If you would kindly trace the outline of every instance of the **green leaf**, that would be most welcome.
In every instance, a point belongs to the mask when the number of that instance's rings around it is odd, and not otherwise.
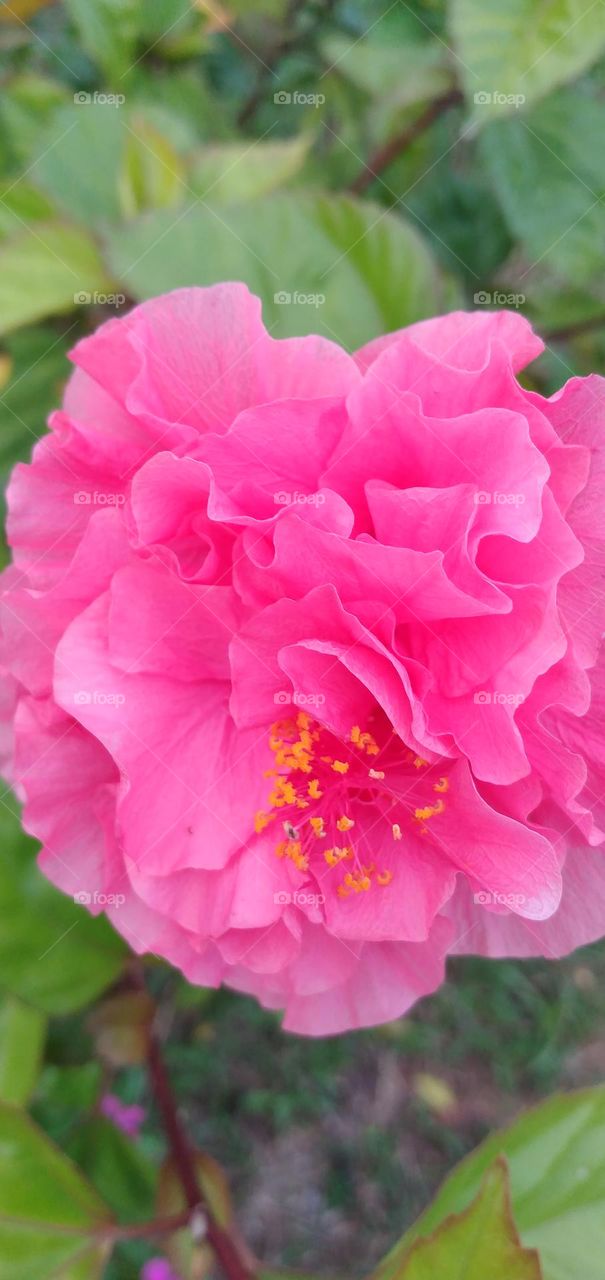
[[[36,439],[44,432],[47,415],[60,401],[63,384],[69,372],[66,353],[75,336],[73,322],[64,335],[49,327],[27,328],[7,337],[5,345],[9,362],[8,378],[0,390],[0,476],[4,479],[15,461],[28,459]]]
[[[25,223],[48,220],[54,216],[55,210],[45,195],[24,179],[7,181],[0,185],[0,235],[13,235],[19,232]]]
[[[67,100],[67,90],[55,81],[37,74],[24,74],[13,79],[3,90],[0,100],[0,121],[11,148],[18,160],[27,166],[34,164],[45,148],[40,145],[40,135],[59,108]]]
[[[109,1214],[103,1203],[75,1166],[22,1111],[2,1104],[0,1108],[0,1274],[6,1280],[73,1280],[96,1280],[108,1255],[109,1246],[99,1233],[111,1224]]]
[[[509,1165],[514,1216],[524,1246],[538,1249],[545,1280],[602,1280],[605,1249],[605,1088],[601,1087],[555,1097],[522,1115],[510,1128],[493,1134],[453,1171],[432,1203],[388,1258],[395,1262],[398,1249],[402,1255],[418,1237],[431,1233],[449,1214],[461,1212],[477,1192],[482,1176],[499,1154],[505,1154]],[[379,1280],[388,1280],[390,1272],[384,1272]]]
[[[302,168],[310,146],[311,138],[309,134],[302,134],[292,140],[276,142],[241,143],[237,142],[206,148],[193,166],[189,180],[194,191],[209,204],[237,203],[265,195],[286,183]]]
[[[183,162],[169,141],[156,127],[139,114],[127,127],[127,139],[119,181],[119,188],[122,211],[125,217],[131,218],[148,209],[171,207],[182,203],[188,193]]]
[[[83,47],[92,59],[103,71],[108,84],[119,90],[123,79],[136,59],[135,49],[142,18],[143,0],[65,0],[66,8],[77,27]]]
[[[263,299],[265,320],[275,336],[321,332],[351,348],[359,345],[386,329],[395,328],[447,308],[450,297],[447,285],[418,234],[401,218],[373,204],[339,196],[302,195],[279,194],[256,202],[250,207],[221,209],[220,217],[212,210],[194,209],[176,218],[174,214],[154,214],[109,235],[109,251],[113,269],[130,294],[141,299],[183,285],[208,285],[222,280],[241,279]]]
[[[10,810],[6,796],[0,806],[0,917],[3,923],[0,933],[0,987],[39,1008],[53,1014],[66,1014],[85,1006],[115,980],[124,964],[125,947],[103,917],[93,918],[70,899],[53,888],[40,873],[35,862],[35,844],[21,833],[17,815]]]
[[[122,107],[93,101],[91,94],[81,93],[68,105],[55,112],[51,123],[38,139],[38,157],[30,175],[31,180],[49,195],[52,200],[70,216],[91,225],[102,224],[111,220],[119,220],[121,213],[118,195],[118,180],[127,134],[120,119]]]
[[[378,39],[378,33],[373,33],[362,39],[351,40],[341,35],[332,35],[323,39],[321,49],[329,70],[346,77],[358,88],[373,97],[390,98],[401,108],[439,96],[452,86],[453,74],[445,46],[430,41],[401,44]]]
[[[112,287],[93,240],[84,230],[57,223],[49,224],[44,223],[23,232],[0,245],[0,335],[27,323],[76,309],[80,295],[106,291]]]
[[[554,95],[541,104],[525,119],[521,117],[494,123],[485,130],[481,140],[481,153],[511,230],[522,242],[531,264],[547,267],[578,285],[601,277],[602,245],[605,238],[605,151],[593,143],[602,126],[602,104],[595,99],[572,90],[566,90]]]
[[[120,1222],[142,1221],[153,1217],[157,1170],[145,1157],[140,1148],[104,1116],[95,1116],[79,1125],[67,1147],[69,1154],[78,1165]]]
[[[605,46],[605,27],[601,5],[589,0],[509,0],[504,5],[500,0],[451,0],[451,27],[455,48],[460,60],[459,68],[468,98],[479,121],[486,121],[490,116],[513,113],[517,104],[511,100],[520,96],[527,104],[547,94],[555,87],[576,77],[597,59]]]
[[[0,1100],[17,1105],[26,1104],[36,1084],[40,1068],[46,1030],[46,1017],[38,1010],[12,997],[5,997],[0,1003]]]
[[[374,1280],[434,1280],[435,1275],[441,1280],[507,1280],[541,1280],[541,1270],[537,1252],[523,1248],[519,1240],[511,1210],[506,1162],[499,1158],[486,1172],[476,1198],[462,1214],[449,1217],[439,1225],[432,1236],[417,1240],[404,1255],[393,1261],[393,1254],[377,1272]]]

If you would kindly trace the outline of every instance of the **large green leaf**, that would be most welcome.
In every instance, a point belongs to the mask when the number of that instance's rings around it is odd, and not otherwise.
[[[310,146],[311,136],[302,134],[288,141],[242,143],[236,142],[205,148],[194,164],[189,180],[192,189],[210,204],[224,204],[247,200],[266,194],[283,185],[301,169]]]
[[[575,77],[596,60],[605,46],[605,25],[601,3],[593,0],[505,0],[451,0],[451,30],[467,95],[479,120],[486,120],[489,116],[514,111],[519,96],[529,103]]]
[[[65,1155],[56,1148],[22,1111],[0,1103],[0,1274],[3,1280],[75,1280],[91,1280],[99,1276],[109,1250],[107,1240],[102,1233],[110,1224],[110,1216],[103,1203],[79,1171]]]
[[[35,1086],[40,1068],[47,1020],[42,1012],[8,995],[0,1001],[0,1100],[22,1106],[27,1102]]]
[[[119,1221],[126,1223],[153,1218],[157,1171],[136,1144],[107,1119],[97,1115],[79,1124],[68,1144],[68,1151]]]
[[[136,59],[135,48],[141,22],[144,0],[65,0],[66,7],[77,27],[83,47],[103,71],[108,84],[118,91],[122,88],[122,81]]]
[[[599,101],[576,91],[566,90],[553,95],[541,104],[525,119],[521,117],[493,123],[484,132],[481,143],[482,156],[512,231],[522,242],[531,263],[547,267],[578,285],[601,276],[603,242],[605,238],[605,150],[594,143],[603,127],[603,107]]]
[[[452,86],[453,74],[445,46],[434,42],[400,44],[380,39],[380,26],[377,31],[368,35],[365,39],[351,39],[338,35],[332,35],[323,39],[322,50],[329,69],[350,79],[352,83],[369,95],[383,99],[387,95],[395,100],[400,108],[435,97]]]
[[[38,158],[31,169],[30,180],[40,187],[73,218],[77,218],[88,224],[102,223],[108,220],[118,220],[121,212],[118,191],[118,178],[121,168],[123,151],[128,137],[121,120],[122,106],[95,102],[91,93],[83,92],[75,95],[75,100],[55,113],[51,123],[39,138]]]
[[[6,333],[24,324],[75,309],[82,295],[107,292],[111,285],[94,243],[85,230],[57,223],[50,224],[42,223],[23,231],[0,246],[0,334]]]
[[[605,1088],[601,1087],[556,1097],[521,1116],[509,1129],[494,1133],[453,1171],[432,1203],[391,1254],[390,1263],[397,1261],[415,1240],[432,1232],[449,1214],[461,1212],[477,1192],[481,1179],[495,1158],[503,1152],[509,1163],[514,1216],[524,1246],[538,1248],[545,1280],[602,1280],[605,1251]]]
[[[0,396],[0,476],[5,480],[9,469],[16,461],[27,459],[36,440],[44,431],[48,413],[59,404],[63,385],[70,368],[66,357],[67,349],[75,339],[76,322],[67,323],[65,335],[48,326],[24,329],[9,336],[5,343],[10,363],[6,383],[2,386]]]
[[[83,1007],[115,980],[123,964],[125,948],[104,918],[93,918],[82,908],[53,888],[40,873],[35,862],[35,844],[21,833],[17,816],[9,807],[9,797],[4,796],[0,805],[0,920],[0,988],[19,996],[37,1007],[50,1013],[65,1014]]]
[[[140,299],[180,286],[240,279],[263,298],[265,321],[277,337],[319,331],[352,348],[382,332],[422,318],[448,307],[449,291],[430,254],[415,230],[398,216],[370,203],[339,196],[279,195],[257,201],[249,207],[233,207],[219,212],[198,207],[181,215],[155,214],[110,234],[109,249],[112,267],[128,292]]]
[[[420,1238],[402,1255],[394,1259],[392,1254],[377,1271],[375,1280],[458,1280],[541,1280],[542,1275],[537,1252],[522,1247],[511,1212],[506,1162],[499,1158],[486,1172],[476,1197],[468,1208],[460,1214],[448,1217],[429,1238]]]

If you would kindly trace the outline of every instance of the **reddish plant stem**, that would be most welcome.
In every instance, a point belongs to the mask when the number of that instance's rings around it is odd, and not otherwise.
[[[573,322],[566,326],[551,330],[546,330],[544,336],[547,341],[560,341],[569,340],[588,332],[597,329],[605,328],[605,314],[601,314],[579,321]]]
[[[160,1112],[175,1166],[190,1211],[200,1209],[204,1216],[206,1227],[206,1238],[214,1252],[227,1280],[255,1280],[255,1273],[248,1258],[232,1235],[218,1223],[199,1185],[194,1154],[180,1120],[176,1104],[158,1041],[154,1033],[150,1032],[148,1052],[148,1066],[154,1096]]]
[[[463,95],[459,90],[453,89],[430,102],[423,112],[372,155],[349,187],[351,194],[363,194],[376,178],[426,130],[445,112],[463,101]]]

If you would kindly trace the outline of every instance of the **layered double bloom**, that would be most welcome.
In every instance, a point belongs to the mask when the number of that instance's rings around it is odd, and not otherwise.
[[[322,1035],[394,1018],[441,982],[448,953],[557,956],[605,932],[603,665],[598,658],[603,624],[605,381],[574,378],[550,400],[523,388],[515,375],[542,350],[528,324],[515,313],[454,313],[381,338],[353,356],[320,336],[274,341],[262,325],[259,302],[241,284],[175,291],[110,322],[78,344],[64,404],[28,465],[16,467],[9,489],[9,533],[14,559],[1,582],[5,772],[24,801],[26,826],[42,843],[41,868],[64,891],[106,913],[135,950],[164,956],[197,984],[234,986],[285,1012],[288,1030]]]

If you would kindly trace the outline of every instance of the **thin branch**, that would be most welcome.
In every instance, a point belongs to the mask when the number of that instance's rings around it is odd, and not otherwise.
[[[180,1120],[176,1104],[158,1040],[152,1030],[149,1035],[148,1056],[148,1066],[153,1093],[161,1115],[177,1173],[190,1211],[201,1210],[206,1224],[206,1238],[214,1252],[227,1280],[255,1280],[255,1272],[246,1253],[230,1233],[218,1222],[199,1185],[194,1154]]]
[[[549,342],[568,340],[587,332],[598,329],[605,328],[605,314],[602,313],[576,322],[572,322],[566,326],[551,330],[544,331],[544,339]]]
[[[396,158],[402,154],[443,114],[452,107],[460,104],[463,100],[463,95],[458,89],[452,89],[429,103],[423,112],[402,130],[370,156],[363,168],[348,188],[352,194],[363,194],[372,183]]]

